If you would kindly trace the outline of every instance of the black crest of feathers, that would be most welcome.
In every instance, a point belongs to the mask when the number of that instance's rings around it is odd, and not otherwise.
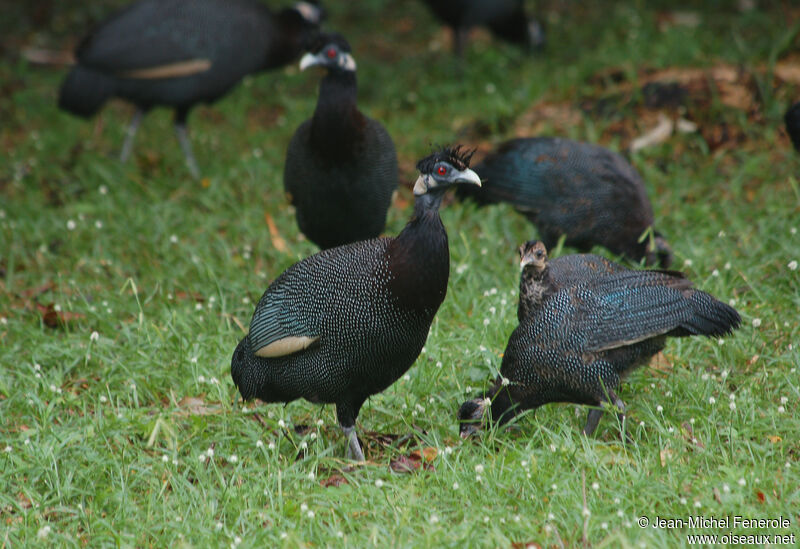
[[[468,168],[472,157],[477,149],[468,149],[460,145],[452,147],[442,147],[433,154],[419,161],[416,167],[419,172],[424,173],[431,173],[436,164],[443,161],[450,163],[455,168],[459,170],[463,170]]]

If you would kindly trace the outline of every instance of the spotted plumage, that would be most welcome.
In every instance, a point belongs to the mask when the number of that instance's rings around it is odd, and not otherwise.
[[[444,191],[454,184],[480,184],[480,178],[465,165],[457,149],[444,149],[419,162],[420,175],[414,187],[415,199],[414,215],[398,237],[366,240],[322,251],[303,260],[289,268],[272,283],[259,301],[251,321],[248,335],[241,340],[233,355],[231,369],[233,379],[245,399],[257,398],[269,402],[287,402],[300,398],[319,403],[335,403],[338,420],[349,440],[350,453],[362,461],[363,454],[355,434],[355,420],[364,401],[370,396],[387,388],[411,366],[425,343],[431,323],[446,294],[449,271],[449,253],[447,235],[438,213]],[[284,354],[268,353],[259,352],[271,346]]]
[[[599,146],[558,138],[517,138],[506,142],[474,168],[486,184],[479,190],[459,190],[459,196],[472,198],[482,205],[503,202],[511,204],[536,226],[540,237],[548,248],[554,248],[562,235],[566,236],[566,244],[587,252],[596,244],[636,261],[644,258],[647,264],[668,267],[672,257],[670,248],[663,237],[655,231],[650,238],[642,238],[654,223],[653,212],[642,179],[633,167],[619,154]]]
[[[189,111],[198,103],[211,103],[227,93],[247,74],[284,66],[301,54],[306,43],[316,33],[321,13],[318,7],[308,2],[300,2],[275,14],[258,0],[140,0],[123,9],[103,22],[79,44],[75,54],[77,63],[64,80],[59,94],[59,107],[78,116],[89,117],[95,114],[110,97],[118,97],[133,103],[137,108],[121,153],[123,162],[130,155],[135,134],[144,113],[156,106],[167,106],[175,109],[175,128],[190,169],[195,176],[199,173],[188,138],[186,123]]]
[[[313,117],[299,125],[288,146],[284,171],[284,188],[295,209],[299,229],[313,242],[323,249],[378,236],[384,230],[387,212],[397,185],[397,156],[391,136],[379,122],[363,115],[357,108],[356,63],[352,56],[350,46],[342,36],[333,32],[319,35],[301,61],[301,69],[317,65],[324,67],[327,72],[320,85],[318,101]]]
[[[459,412],[462,434],[473,432],[490,406],[492,421],[505,423],[520,411],[535,408],[551,402],[569,402],[598,406],[607,401],[621,409],[625,407],[615,392],[621,381],[631,370],[645,363],[665,346],[667,338],[700,335],[719,337],[730,333],[739,326],[741,319],[733,308],[694,288],[690,280],[675,271],[634,271],[605,261],[599,262],[592,256],[576,255],[544,263],[542,275],[530,280],[545,287],[531,295],[544,294],[544,299],[530,302],[519,325],[510,336],[502,361],[500,375],[488,393],[491,405],[483,397],[463,404]],[[594,408],[589,414],[584,432],[591,435],[602,412]]]

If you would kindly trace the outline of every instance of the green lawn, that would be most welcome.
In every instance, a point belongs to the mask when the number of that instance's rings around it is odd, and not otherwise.
[[[686,542],[687,530],[640,528],[639,517],[739,516],[790,519],[789,529],[703,529],[699,533],[797,533],[800,519],[800,436],[798,364],[800,291],[800,161],[782,127],[782,112],[800,96],[800,11],[786,3],[765,3],[759,11],[741,12],[720,1],[720,10],[699,15],[699,27],[686,26],[644,2],[539,2],[550,33],[548,50],[531,58],[478,32],[461,67],[451,57],[449,36],[417,1],[330,2],[328,27],[342,30],[355,46],[362,111],[384,122],[396,141],[404,184],[415,181],[414,163],[435,144],[460,142],[484,149],[514,135],[557,134],[623,149],[658,123],[658,113],[690,119],[699,128],[633,154],[632,161],[647,182],[659,229],[670,239],[677,263],[701,288],[735,305],[744,319],[741,329],[723,341],[696,338],[670,341],[662,357],[632,375],[619,394],[629,407],[631,444],[622,444],[618,424],[607,416],[591,439],[580,435],[586,409],[556,404],[522,416],[511,428],[485,433],[480,441],[461,442],[455,421],[457,406],[495,377],[508,336],[516,325],[517,245],[535,235],[533,227],[507,207],[484,209],[452,202],[441,211],[450,239],[452,269],[447,297],[435,320],[424,352],[405,377],[364,405],[358,424],[369,462],[357,467],[348,462],[333,408],[300,401],[287,405],[242,404],[230,377],[230,356],[269,280],[316,249],[301,237],[281,191],[285,147],[296,126],[313,112],[320,73],[292,68],[251,78],[215,106],[198,108],[189,120],[203,181],[191,179],[165,110],[145,118],[129,165],[115,161],[132,108],[114,101],[91,123],[58,112],[54,102],[65,68],[32,66],[18,56],[26,47],[65,48],[116,2],[105,1],[89,8],[54,6],[51,21],[35,30],[21,8],[3,23],[0,60],[0,547],[50,543],[69,546],[415,546],[634,546],[662,547]],[[681,107],[652,105],[641,89],[653,75],[670,68],[668,81],[682,81],[689,92]],[[405,189],[389,217],[387,234],[397,234],[410,214],[410,193]],[[420,457],[426,465],[408,474],[393,471],[389,463]]]

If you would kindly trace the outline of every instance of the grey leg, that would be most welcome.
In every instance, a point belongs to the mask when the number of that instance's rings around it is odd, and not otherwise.
[[[347,427],[342,426],[342,429],[348,441],[348,453],[353,460],[361,462],[365,461],[364,455],[357,437],[355,426]]]
[[[587,417],[587,421],[585,426],[583,430],[583,434],[588,437],[592,435],[596,428],[603,413],[602,409],[592,408],[589,412]]]
[[[186,124],[181,122],[175,122],[175,132],[186,159],[187,166],[192,176],[197,179],[201,176],[194,156],[192,150],[191,144],[189,140]]]
[[[126,135],[120,155],[120,160],[122,163],[126,163],[130,156],[132,149],[135,136],[144,114],[144,110],[137,108],[126,131]]]

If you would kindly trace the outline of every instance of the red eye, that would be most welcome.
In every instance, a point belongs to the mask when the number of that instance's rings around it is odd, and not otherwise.
[[[442,176],[446,174],[447,172],[447,168],[444,166],[439,166],[437,169],[437,171],[438,175]]]
[[[336,49],[331,47],[326,52],[327,57],[331,59],[335,58],[337,54],[337,53]]]

